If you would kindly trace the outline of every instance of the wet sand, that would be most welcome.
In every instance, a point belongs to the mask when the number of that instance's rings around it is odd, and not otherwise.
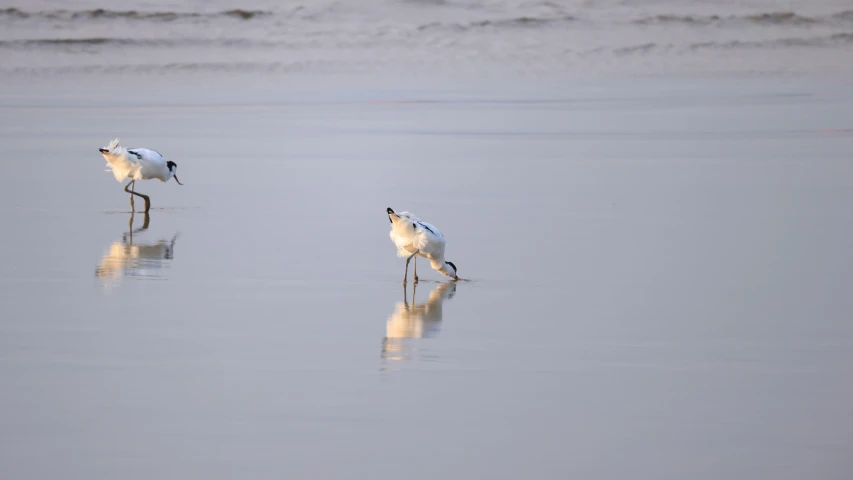
[[[845,86],[790,80],[690,82],[644,80],[563,87],[530,81],[506,88],[323,87],[236,89],[121,90],[121,86],[48,91],[23,88],[0,107],[4,176],[0,197],[0,303],[0,468],[6,478],[205,478],[364,477],[387,474],[409,478],[842,478],[852,470],[853,390],[852,256],[853,222],[853,97]],[[417,290],[401,286],[403,267],[388,236],[387,207],[414,212],[448,236],[447,256],[467,281],[449,285],[423,261]],[[183,185],[136,182],[154,204],[146,229],[141,212],[131,221],[127,197],[96,151],[115,135],[127,146],[152,147],[176,162]]]

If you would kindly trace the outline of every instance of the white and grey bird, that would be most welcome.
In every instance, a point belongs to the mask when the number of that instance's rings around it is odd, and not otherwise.
[[[110,142],[108,147],[98,149],[108,163],[117,181],[121,182],[126,179],[130,179],[124,190],[131,194],[130,201],[132,211],[134,207],[133,195],[142,197],[145,202],[145,213],[150,210],[150,198],[146,195],[134,191],[135,181],[140,180],[157,179],[164,183],[173,177],[179,185],[183,185],[176,175],[177,164],[172,161],[168,161],[159,153],[153,150],[145,148],[138,148],[126,149],[121,146],[118,137]]]
[[[456,265],[444,259],[446,241],[445,237],[434,225],[424,222],[409,212],[396,213],[389,207],[387,212],[391,225],[390,237],[396,246],[400,257],[406,257],[406,265],[404,275],[403,284],[407,284],[407,275],[409,262],[415,257],[414,276],[414,283],[418,282],[416,263],[416,257],[420,256],[426,258],[430,261],[432,268],[449,277],[458,280]]]

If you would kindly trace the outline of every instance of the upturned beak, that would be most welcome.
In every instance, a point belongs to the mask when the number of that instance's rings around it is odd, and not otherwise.
[[[179,185],[183,185],[178,179],[177,175],[176,174],[172,176]]]
[[[103,148],[99,148],[99,152],[102,153],[107,153],[110,151],[108,150]]]

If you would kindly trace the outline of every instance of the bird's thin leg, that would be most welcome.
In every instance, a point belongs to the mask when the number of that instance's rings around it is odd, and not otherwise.
[[[407,256],[406,263],[403,282],[404,286],[407,282],[408,268],[409,263],[413,257],[415,257],[419,252],[419,250],[408,257]]]
[[[417,284],[419,280],[417,274],[417,257],[415,257],[414,260],[414,284]]]
[[[413,285],[413,289],[412,304],[414,307],[415,303],[415,299],[417,282],[416,281]]]
[[[131,180],[131,181],[128,185],[131,186],[131,190],[129,200],[131,208],[131,212],[132,214],[135,212],[134,197],[133,189],[135,180]],[[127,187],[126,185],[125,190],[126,191],[127,191]]]
[[[150,198],[146,195],[136,192],[132,189],[128,191],[128,187],[133,187],[135,183],[135,180],[133,180],[125,187],[125,191],[131,194],[131,204],[133,207],[133,200],[132,196],[134,195],[139,196],[143,198],[145,202],[145,208],[144,212],[147,213],[150,209]]]

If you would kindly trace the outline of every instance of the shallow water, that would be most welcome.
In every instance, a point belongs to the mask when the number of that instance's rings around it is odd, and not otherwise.
[[[477,90],[443,85],[420,89],[392,86],[219,91],[205,100],[198,89],[109,94],[86,87],[7,99],[0,112],[5,173],[0,194],[0,302],[0,467],[7,478],[252,478],[372,476],[386,472],[411,478],[617,478],[844,478],[852,469],[853,402],[852,245],[853,237],[852,97],[849,88],[813,82],[648,82],[560,87],[536,83]],[[420,285],[401,286],[403,267],[388,236],[387,207],[415,212],[448,236],[447,255],[467,281],[450,285],[422,262]],[[138,181],[137,190],[152,196],[151,217],[130,214],[127,198],[97,152],[114,135],[126,145],[154,147],[176,163],[183,185]]]

